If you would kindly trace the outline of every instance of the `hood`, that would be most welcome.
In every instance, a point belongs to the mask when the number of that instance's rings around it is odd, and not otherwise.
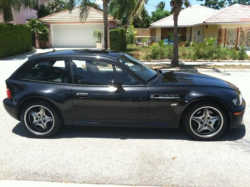
[[[168,71],[170,72],[163,71],[161,76],[157,76],[159,77],[154,81],[151,83],[154,85],[178,85],[189,86],[187,85],[194,86],[209,86],[225,88],[237,90],[238,91],[239,89],[234,85],[228,82],[221,79],[216,78],[211,76],[200,74],[190,73],[184,72]]]

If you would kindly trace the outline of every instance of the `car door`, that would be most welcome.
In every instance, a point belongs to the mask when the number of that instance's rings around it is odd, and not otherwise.
[[[71,63],[74,83],[73,90],[73,103],[80,120],[103,121],[146,121],[148,118],[148,92],[146,86],[137,80],[112,62],[93,59],[72,59]]]

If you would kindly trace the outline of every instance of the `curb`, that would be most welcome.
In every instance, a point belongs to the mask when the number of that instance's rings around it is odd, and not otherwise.
[[[214,63],[249,63],[250,61],[250,60],[180,60],[179,63],[191,62],[198,63],[205,63],[209,62]],[[150,62],[141,60],[144,62],[149,63],[171,63],[171,59],[164,59],[160,61],[158,60],[151,60]]]
[[[110,185],[88,184],[67,183],[49,182],[30,181],[18,181],[0,180],[0,186],[5,187],[11,186],[12,187],[47,187],[146,187],[146,186],[134,186],[116,185]],[[150,187],[148,185],[147,187]],[[151,187],[153,187],[152,185]]]
[[[243,72],[247,73],[250,72],[250,69],[163,69],[161,70],[172,71],[188,72],[207,72],[226,73],[240,72],[245,73]]]

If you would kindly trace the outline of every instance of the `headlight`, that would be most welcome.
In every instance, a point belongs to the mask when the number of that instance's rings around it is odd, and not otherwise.
[[[243,101],[241,93],[238,97],[238,98],[232,100],[236,107],[237,106],[241,106],[242,104],[242,99]]]

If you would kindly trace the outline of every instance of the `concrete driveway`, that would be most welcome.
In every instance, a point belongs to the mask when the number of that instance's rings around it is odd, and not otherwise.
[[[250,133],[244,129],[236,129],[228,131],[220,140],[212,142],[199,142],[191,140],[183,130],[123,128],[118,128],[66,127],[56,137],[49,139],[35,139],[26,137],[19,122],[11,118],[5,111],[2,105],[0,105],[0,114],[1,126],[0,135],[1,139],[0,144],[0,180],[25,180],[67,182],[94,184],[146,185],[189,187],[193,186],[202,187],[214,186],[225,187],[231,187],[235,186],[248,187],[250,183]],[[211,73],[209,74],[229,81],[235,84],[241,89],[249,107],[250,99],[250,90],[249,85],[250,73]],[[0,100],[6,97],[4,80],[20,65],[25,61],[26,55],[4,60],[0,60]],[[245,116],[245,122],[247,130],[250,123],[250,113],[247,109]]]

